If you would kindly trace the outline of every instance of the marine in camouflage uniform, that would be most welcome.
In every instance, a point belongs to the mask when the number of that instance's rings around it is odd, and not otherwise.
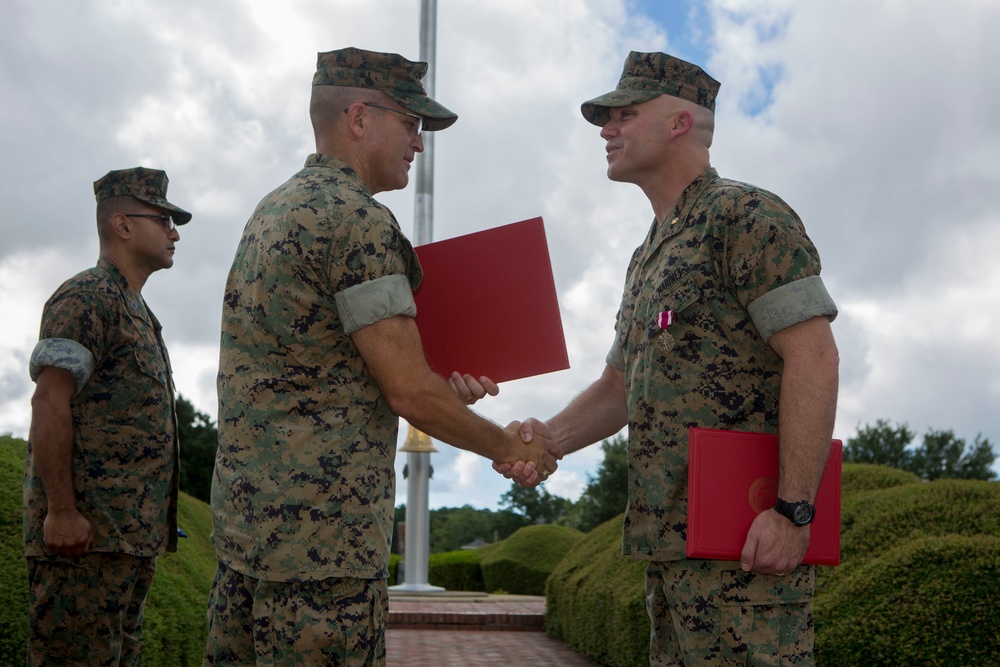
[[[413,320],[416,314],[412,291],[423,277],[418,259],[391,212],[372,197],[378,192],[406,186],[408,163],[423,146],[420,131],[446,129],[458,117],[428,97],[420,82],[428,66],[398,56],[350,48],[318,54],[311,107],[318,153],[308,157],[303,169],[261,201],[246,226],[227,282],[224,300],[219,378],[219,447],[212,487],[213,537],[219,565],[210,600],[206,664],[298,664],[363,665],[384,664],[388,563],[395,489],[393,469],[399,414],[432,436],[497,459],[514,444],[524,449],[515,427],[505,431],[471,413],[449,386],[427,368]]]
[[[24,536],[30,587],[28,664],[134,665],[138,661],[144,603],[155,572],[156,556],[177,548],[178,447],[171,366],[161,334],[161,326],[139,293],[151,271],[172,266],[173,248],[179,237],[172,221],[184,225],[192,216],[165,200],[168,178],[163,171],[139,168],[111,172],[95,183],[102,254],[96,266],[65,281],[44,306],[39,340],[30,359],[30,376],[36,383],[24,481]]]
[[[718,83],[698,67],[665,54],[631,52],[616,90],[582,104],[582,112],[607,141],[609,178],[641,185],[657,215],[629,264],[612,347],[603,377],[546,424],[528,421],[531,428],[554,435],[566,454],[628,426],[628,503],[623,534],[623,554],[650,561],[646,573],[647,609],[651,619],[650,665],[811,665],[813,638],[811,607],[815,567],[798,566],[808,544],[808,527],[799,527],[771,509],[761,514],[751,530],[742,562],[686,559],[688,428],[695,427],[779,433],[781,454],[779,494],[793,501],[814,499],[831,438],[836,400],[837,355],[829,324],[838,312],[820,277],[820,258],[796,213],[776,195],[751,185],[721,178],[708,164]]]

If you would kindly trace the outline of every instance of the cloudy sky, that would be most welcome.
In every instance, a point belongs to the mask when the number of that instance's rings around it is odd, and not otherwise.
[[[703,0],[438,0],[436,98],[461,116],[456,126],[435,136],[434,241],[537,216],[544,218],[572,369],[504,384],[500,396],[476,407],[498,423],[529,416],[548,417],[599,375],[609,343],[627,261],[653,216],[639,188],[606,181],[603,142],[578,111],[581,101],[613,89],[628,51],[664,51],[697,62],[722,83],[712,161],[722,174],[776,191],[800,213],[823,258],[825,280],[841,311],[833,327],[841,349],[841,397],[835,436],[847,440],[860,425],[884,418],[923,433],[932,428],[1000,441],[1000,263],[990,254],[1000,247],[1000,69],[1000,5],[992,0],[915,3],[898,0]],[[352,46],[419,57],[420,0],[172,0],[9,0],[0,23],[0,318],[0,431],[26,436],[32,387],[26,371],[43,303],[61,281],[96,262],[92,183],[109,170],[141,165],[167,170],[170,198],[196,216],[182,232],[173,270],[152,275],[143,293],[163,323],[179,391],[213,419],[221,300],[225,277],[245,221],[260,198],[298,169],[313,148],[306,105],[317,52]],[[439,444],[430,506],[494,507],[509,484],[475,456]],[[597,446],[566,459],[546,488],[575,500],[602,458]],[[381,196],[408,233],[412,232],[413,186]],[[400,480],[397,499],[405,503],[406,485]]]

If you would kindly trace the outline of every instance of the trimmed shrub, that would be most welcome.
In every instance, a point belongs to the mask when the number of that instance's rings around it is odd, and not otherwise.
[[[645,667],[648,663],[649,626],[644,597],[644,574],[646,562],[621,555],[621,537],[624,518],[624,513],[592,530],[562,559],[548,580],[546,587],[547,606],[546,615],[546,633],[568,643],[572,648],[598,663],[611,667]]]
[[[207,611],[208,599],[217,564],[211,541],[212,520],[209,505],[181,492],[178,507],[178,525],[189,537],[178,539],[178,552],[165,554],[157,559],[157,573],[146,604],[142,650],[139,664],[144,667],[175,667],[179,665],[201,665],[207,637]]]
[[[390,553],[389,564],[389,575],[387,583],[388,586],[393,586],[397,584],[396,577],[399,564],[402,559],[397,553]]]
[[[179,539],[178,553],[166,554],[158,559],[156,577],[147,600],[140,664],[146,667],[201,666],[207,633],[206,614],[208,596],[216,567],[215,555],[209,537],[212,526],[210,511],[206,504],[182,493],[179,499],[178,516],[179,524],[189,537]],[[0,664],[23,664],[26,652],[28,595],[26,566],[23,554],[23,510],[22,489],[26,441],[8,436],[0,436]]]
[[[816,650],[820,665],[975,665],[1000,664],[994,657],[1000,653],[997,542],[1000,538],[1000,484],[967,480],[938,480],[928,484],[909,474],[877,466],[850,464],[845,466],[842,520],[842,566],[819,568],[814,607],[817,631]],[[547,583],[547,631],[595,661],[610,666],[647,664],[648,621],[644,606],[644,562],[619,555],[623,515],[591,532],[560,562]],[[907,645],[922,646],[922,650],[910,650]],[[898,606],[899,619],[892,618]],[[969,573],[956,572],[967,566]]]
[[[1000,536],[1000,484],[983,481],[944,479],[899,486],[845,496],[842,503],[841,566],[834,568],[819,568],[818,588],[825,592],[832,591],[851,571],[888,550],[910,541],[951,534]]]
[[[947,535],[917,539],[883,553],[855,570],[835,591],[817,597],[815,607],[817,622],[816,655],[818,664],[848,667],[875,665],[919,665],[929,667],[950,667],[954,665],[996,665],[1000,660],[1000,615],[1000,537]]]
[[[548,524],[523,527],[501,542],[480,549],[480,560],[486,592],[504,591],[512,594],[545,595],[545,581],[566,553],[583,538],[583,533],[569,527]]]
[[[842,467],[842,494],[846,496],[867,491],[877,490],[910,484],[923,483],[921,479],[912,473],[882,465],[877,465],[853,463],[844,463]]]
[[[428,580],[430,584],[443,587],[448,590],[455,591],[485,591],[485,585],[478,550],[457,550],[455,551],[429,555],[429,561]]]
[[[24,664],[26,656],[28,593],[27,574],[23,542],[23,501],[22,494],[26,441],[8,436],[0,436],[0,664],[7,665]]]
[[[1000,484],[983,481],[944,479],[932,482],[901,486],[848,497],[842,505],[842,557],[844,561],[859,562],[889,546],[894,546],[910,539],[950,534],[973,535],[1000,535]]]

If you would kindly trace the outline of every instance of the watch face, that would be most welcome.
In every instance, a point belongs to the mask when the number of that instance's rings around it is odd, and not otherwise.
[[[804,503],[800,504],[797,504],[793,511],[794,523],[801,525],[805,525],[811,521],[813,514],[813,509],[808,505]]]

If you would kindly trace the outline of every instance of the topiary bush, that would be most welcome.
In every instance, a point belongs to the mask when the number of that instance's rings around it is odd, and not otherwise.
[[[975,480],[940,479],[933,482],[922,482],[845,495],[842,504],[841,531],[841,547],[842,565],[834,568],[819,568],[817,590],[831,591],[856,568],[892,548],[910,541],[952,534],[971,536],[978,535],[1000,536],[1000,484]]]
[[[481,557],[478,550],[459,550],[436,554],[430,554],[429,559],[428,581],[431,585],[440,586],[451,591],[485,591],[485,585],[480,562]]]
[[[886,466],[854,463],[844,463],[842,467],[842,491],[843,497],[867,491],[877,490],[910,484],[922,483],[921,478],[909,472]]]
[[[1000,588],[997,583],[1000,572],[1000,537],[949,535],[914,539],[896,548],[883,551],[855,570],[836,590],[817,596],[814,608],[817,621],[816,654],[818,664],[857,667],[872,665],[917,665],[929,667],[944,667],[1000,664]]]
[[[207,632],[207,613],[208,599],[217,564],[210,537],[212,526],[211,512],[207,504],[181,492],[178,507],[178,524],[188,537],[178,539],[178,551],[158,558],[156,576],[148,598],[144,619],[144,633],[139,664],[144,667],[172,667],[180,665],[200,665],[203,659]]]
[[[645,667],[648,663],[649,622],[645,608],[644,585],[645,562],[621,555],[621,537],[624,518],[623,514],[593,529],[569,551],[549,577],[546,587],[546,631],[596,662],[611,667]]]
[[[388,586],[393,586],[397,584],[396,577],[399,564],[402,559],[397,553],[390,553],[389,564],[389,575],[387,583]]]
[[[158,558],[156,578],[147,600],[140,664],[146,667],[201,666],[207,633],[206,614],[208,596],[216,566],[215,555],[209,537],[212,527],[210,511],[206,504],[182,493],[179,498],[178,515],[179,524],[190,537],[179,539],[178,552]],[[22,490],[26,441],[0,435],[0,665],[23,664],[26,656],[28,598],[26,566],[23,554],[23,509]]]
[[[848,497],[842,505],[842,559],[847,562],[860,562],[886,548],[911,539],[950,534],[973,535],[1000,535],[1000,484],[983,481],[944,479],[932,482],[901,486]]]
[[[939,480],[927,483],[908,473],[864,464],[845,464],[842,512],[842,564],[838,567],[820,567],[814,604],[818,664],[842,667],[869,665],[1000,665],[1000,634],[997,542],[1000,538],[1000,484],[967,480]],[[619,555],[623,515],[593,530],[562,560],[547,582],[547,631],[601,665],[647,665],[648,622],[644,605],[644,562]],[[925,647],[918,652],[907,645]]]
[[[480,560],[486,592],[504,591],[513,594],[540,595],[545,594],[545,582],[565,554],[583,538],[583,533],[569,527],[548,524],[523,527],[500,542],[480,550]]]
[[[0,435],[0,665],[24,664],[26,656],[28,593],[27,574],[23,543],[23,503],[22,494],[26,444],[24,440]]]

